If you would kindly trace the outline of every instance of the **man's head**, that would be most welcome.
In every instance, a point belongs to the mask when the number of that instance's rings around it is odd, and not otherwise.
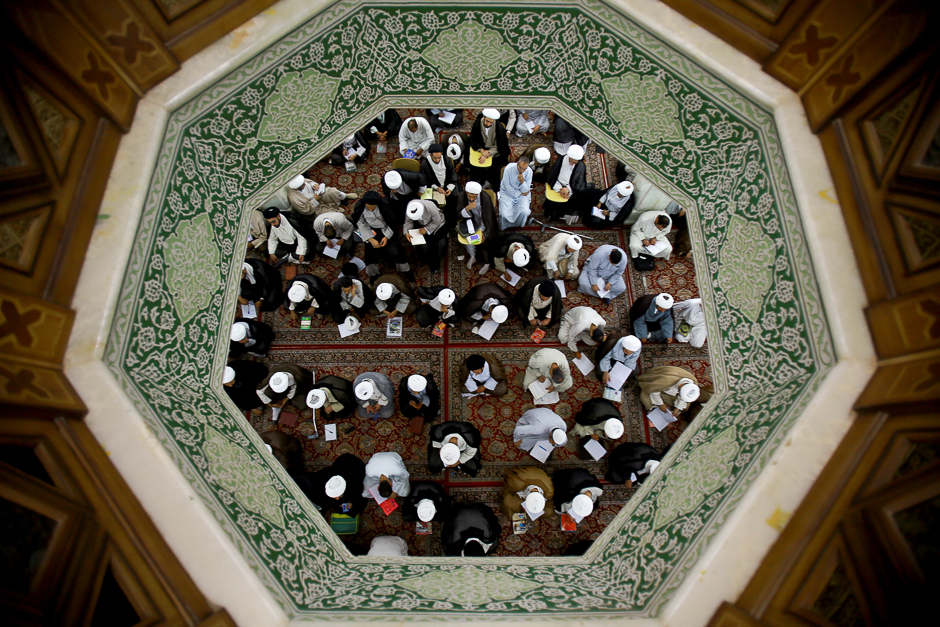
[[[371,190],[364,194],[363,199],[365,209],[371,212],[376,211],[381,200],[381,196],[378,192]]]
[[[287,185],[292,189],[299,189],[305,184],[306,180],[303,174],[299,174],[292,179]]]
[[[351,294],[354,288],[353,278],[348,276],[343,276],[339,279],[338,283],[342,290],[346,294]]]
[[[224,370],[223,377],[222,381],[224,386],[230,387],[234,385],[235,378],[236,374],[234,369],[230,367],[226,366]]]
[[[240,343],[246,343],[249,338],[248,329],[250,328],[246,322],[237,322],[232,325],[230,336],[230,340]]]
[[[538,285],[538,292],[540,296],[542,301],[550,299],[553,296],[554,292],[553,288],[554,286],[552,282],[547,279]]]
[[[579,145],[575,144],[569,147],[566,157],[567,155],[570,165],[573,166],[584,157],[584,149]]]
[[[389,498],[393,492],[392,485],[386,477],[382,477],[380,481],[378,491],[380,495],[384,498]]]
[[[407,124],[407,128],[412,132],[416,132],[418,129],[418,124],[415,119],[410,119]]]
[[[482,191],[482,186],[477,182],[473,181],[469,181],[465,187],[465,191],[467,195],[468,201],[470,203],[474,202]]]
[[[641,349],[642,345],[641,341],[635,336],[631,335],[627,335],[620,340],[623,351],[626,355],[630,355]]]
[[[618,264],[622,261],[623,255],[620,249],[614,248],[610,253],[609,258],[609,262],[614,265]]]
[[[517,168],[519,173],[524,173],[528,169],[530,161],[528,157],[522,155],[517,162]]]
[[[482,110],[483,120],[483,124],[486,128],[490,128],[500,116],[498,109],[487,108]]]
[[[659,214],[655,220],[656,226],[661,229],[665,229],[669,227],[671,222],[669,217],[665,214]]]
[[[606,338],[606,333],[605,328],[596,325],[592,325],[591,333],[591,337],[593,341],[599,343],[603,342]]]
[[[276,227],[280,225],[281,218],[280,215],[280,210],[276,207],[269,207],[263,210],[263,216],[269,224]]]
[[[619,183],[616,187],[617,194],[622,198],[631,196],[634,190],[634,186],[632,182],[626,181]]]
[[[581,249],[583,245],[583,241],[582,238],[576,235],[570,235],[566,240],[566,249],[569,253],[577,251]]]
[[[674,304],[674,298],[670,294],[666,293],[662,293],[657,295],[654,302],[655,302],[656,307],[659,312],[664,312],[672,308]]]
[[[334,226],[330,223],[326,222],[324,226],[323,232],[324,236],[328,239],[332,239],[336,238],[336,230]]]
[[[483,356],[477,354],[473,354],[468,356],[465,363],[468,369],[476,374],[481,374],[483,370],[485,363]]]
[[[441,163],[443,155],[444,150],[442,144],[434,144],[429,147],[429,151],[430,157],[434,163]]]
[[[552,364],[550,371],[553,384],[558,384],[562,383],[565,379],[565,373],[558,364]]]
[[[485,555],[485,550],[480,540],[474,538],[466,540],[462,553],[463,556],[468,556],[477,557]]]
[[[546,164],[550,160],[551,154],[547,147],[540,147],[534,152],[535,159],[538,164]]]

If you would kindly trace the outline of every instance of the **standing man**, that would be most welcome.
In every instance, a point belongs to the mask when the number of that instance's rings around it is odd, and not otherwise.
[[[634,334],[644,343],[648,341],[674,343],[674,323],[671,310],[674,303],[673,297],[667,293],[663,293],[656,295],[648,295],[638,298],[630,309],[630,316]]]
[[[544,348],[533,353],[529,360],[525,373],[523,386],[527,391],[529,387],[537,378],[545,385],[549,392],[555,391],[560,393],[570,388],[573,384],[569,363],[560,350],[551,348]]]
[[[603,342],[606,338],[606,320],[597,312],[590,307],[580,306],[571,309],[564,314],[559,327],[558,338],[560,342],[567,345],[577,359],[581,359],[581,351],[577,349],[578,340],[582,341],[589,346],[594,346]]]
[[[484,240],[478,245],[475,257],[469,261],[467,266],[470,270],[477,259],[484,264],[480,271],[481,275],[485,274],[490,268],[493,247],[498,240],[500,232],[499,221],[491,197],[487,194],[482,194],[482,186],[478,183],[470,181],[466,184],[464,191],[457,198],[455,210],[464,219],[471,217],[480,228]]]
[[[610,245],[602,245],[589,257],[583,268],[579,281],[579,291],[589,296],[599,297],[607,304],[626,291],[624,276],[626,268],[626,256],[620,248]],[[605,292],[604,296],[599,295]]]
[[[580,268],[578,267],[579,253],[583,245],[583,240],[579,236],[566,233],[558,233],[550,239],[540,244],[538,250],[540,259],[543,263],[546,271],[546,275],[552,278],[565,280],[576,279],[580,276]]]
[[[399,136],[399,151],[402,156],[418,159],[427,151],[434,140],[434,134],[429,123],[426,119],[419,117],[412,117],[407,119],[405,123],[401,128]],[[409,151],[414,154],[409,156]]]
[[[494,191],[499,191],[501,169],[508,163],[510,152],[505,125],[499,121],[499,110],[488,108],[482,111],[473,124],[470,134],[470,144],[471,154],[469,160],[470,171],[469,179],[481,183],[488,182]]]
[[[515,163],[509,163],[504,168],[499,189],[498,197],[500,212],[500,228],[503,230],[514,227],[524,227],[531,213],[531,187],[533,174],[529,166],[529,159],[523,156]]]

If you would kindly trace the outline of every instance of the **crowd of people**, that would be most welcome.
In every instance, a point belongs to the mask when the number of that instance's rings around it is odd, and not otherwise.
[[[323,317],[354,331],[369,319],[407,318],[432,331],[466,323],[487,340],[513,321],[525,329],[552,330],[573,361],[586,359],[584,347],[592,347],[597,380],[612,394],[637,392],[643,406],[677,418],[709,398],[692,373],[678,366],[659,366],[635,376],[641,351],[649,342],[705,344],[706,333],[701,299],[676,302],[669,293],[642,295],[629,306],[629,333],[607,333],[607,320],[592,305],[565,309],[557,280],[577,281],[577,290],[595,302],[608,304],[625,294],[628,262],[640,271],[673,254],[669,231],[684,227],[685,210],[672,202],[666,211],[635,211],[634,184],[626,179],[600,190],[588,184],[584,160],[589,139],[558,116],[542,110],[486,109],[475,118],[469,133],[461,131],[464,110],[433,109],[405,120],[391,108],[333,150],[327,159],[335,166],[366,163],[376,143],[387,144],[397,136],[400,156],[382,178],[381,188],[355,195],[298,175],[286,186],[287,209],[264,205],[253,210],[237,302],[263,312],[281,309],[292,319]],[[311,371],[292,363],[261,364],[276,338],[273,328],[256,318],[237,317],[230,328],[230,352],[222,383],[236,407],[277,420],[285,407],[322,412],[329,420],[390,418],[397,413],[427,426],[427,465],[432,474],[451,469],[476,477],[483,463],[481,433],[471,422],[437,421],[441,413],[441,391],[431,373],[407,373],[396,383],[381,372],[364,371],[351,380],[330,374],[315,380]],[[512,468],[504,476],[502,512],[509,521],[568,516],[577,523],[594,512],[604,484],[587,469],[560,469],[549,475],[542,465],[574,436],[583,455],[593,441],[614,444],[626,433],[619,405],[605,397],[584,402],[571,427],[549,407],[574,384],[568,356],[559,348],[543,347],[530,355],[522,386],[537,406],[518,417],[512,439],[539,463]],[[277,430],[264,433],[267,443],[317,509],[325,513],[355,517],[372,501],[399,501],[405,522],[442,523],[441,541],[446,555],[490,555],[498,547],[501,523],[491,508],[479,503],[453,503],[441,484],[426,481],[411,483],[403,459],[394,451],[375,453],[367,462],[347,452],[327,468],[307,473],[298,457],[299,444]],[[413,264],[425,265],[434,273],[453,245],[482,276],[492,268],[519,289],[513,292],[497,283],[478,283],[461,295],[448,285],[418,285]],[[483,350],[466,356],[457,382],[464,397],[483,396],[495,403],[510,390],[503,366],[495,356]],[[662,454],[645,443],[625,442],[606,454],[606,481],[631,487],[655,472]],[[568,225],[538,247],[521,228],[530,223],[534,182],[545,184],[544,215]],[[570,225],[579,223],[592,229],[624,228],[634,212],[627,250],[606,243],[582,260],[583,239]],[[278,268],[286,264],[308,268],[334,260],[342,266],[332,286],[311,272],[297,273],[285,283]],[[405,555],[408,546],[401,538],[384,536],[374,539],[369,555]],[[531,144],[512,162],[509,139],[550,132],[554,141]]]

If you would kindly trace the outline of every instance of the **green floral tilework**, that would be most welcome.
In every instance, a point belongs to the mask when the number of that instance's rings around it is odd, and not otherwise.
[[[339,2],[331,6],[170,113],[122,287],[105,358],[127,393],[221,525],[290,617],[430,620],[463,617],[640,617],[657,616],[798,417],[835,359],[798,213],[771,113],[601,1],[575,3]],[[218,385],[228,346],[227,336],[248,218],[246,207],[252,207],[387,106],[535,106],[553,109],[689,207],[701,291],[709,314],[713,370],[720,392],[675,446],[658,471],[606,530],[590,563],[574,558],[532,558],[506,561],[416,558],[376,561],[351,558],[278,466],[272,464],[246,421],[238,416]],[[482,45],[492,54],[486,61],[478,54]]]

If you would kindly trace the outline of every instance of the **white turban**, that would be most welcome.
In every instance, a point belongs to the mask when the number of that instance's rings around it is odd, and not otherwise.
[[[501,324],[505,322],[508,318],[508,308],[503,305],[497,305],[490,311],[491,315],[494,322]]]
[[[700,390],[699,386],[693,383],[685,383],[680,390],[679,395],[681,399],[687,403],[693,402],[699,398],[700,394]]]
[[[482,191],[482,187],[479,182],[470,181],[466,183],[465,189],[467,193],[476,194],[480,194]]]
[[[514,252],[512,256],[513,264],[519,267],[523,267],[527,265],[530,260],[530,256],[528,251],[524,248],[520,248]]]
[[[440,450],[440,457],[445,466],[450,466],[458,462],[460,457],[460,452],[458,446],[452,443],[447,443],[442,446]]]
[[[402,182],[401,174],[393,170],[392,171],[386,172],[384,176],[384,182],[390,189],[395,190],[401,186]]]
[[[482,109],[482,113],[484,117],[494,120],[498,120],[500,117],[500,113],[498,109],[490,108]]]
[[[376,289],[376,296],[381,300],[386,300],[392,296],[393,292],[393,286],[389,283],[381,283]]]
[[[652,474],[660,464],[660,462],[656,460],[648,460],[646,463],[642,472],[647,472],[650,474]]]
[[[303,174],[299,174],[291,180],[288,184],[289,187],[293,189],[298,189],[302,187],[305,183],[305,178]]]
[[[252,285],[256,284],[256,280],[254,276],[254,270],[252,266],[247,263],[243,263],[243,269],[246,273],[246,277]]]
[[[583,518],[591,514],[594,508],[594,504],[590,496],[584,494],[580,494],[572,500],[571,509],[574,513]]]
[[[451,305],[454,301],[456,296],[452,289],[448,288],[444,288],[438,293],[437,297],[440,303],[446,306]]]
[[[657,296],[655,300],[655,304],[659,307],[667,310],[672,308],[674,302],[674,298],[670,294],[666,293],[662,293]]]
[[[306,399],[307,406],[312,409],[319,409],[324,405],[327,399],[326,393],[320,389],[314,389],[309,392]]]
[[[542,493],[535,491],[533,491],[526,496],[525,501],[525,507],[527,511],[533,514],[538,514],[544,511],[546,500]]]
[[[408,387],[411,391],[416,392],[423,392],[427,387],[427,380],[424,376],[420,375],[411,375],[408,379]]]
[[[555,446],[563,446],[567,443],[568,439],[565,430],[560,428],[556,428],[551,431],[551,440]]]
[[[616,418],[610,418],[605,422],[604,427],[605,436],[610,439],[618,439],[624,434],[624,425],[622,421]]]
[[[578,235],[572,235],[567,238],[566,243],[567,247],[574,251],[577,251],[581,249],[583,245],[583,241]]]
[[[300,281],[293,282],[288,292],[288,299],[294,303],[299,303],[310,298],[310,295],[306,284]]]
[[[566,156],[577,161],[577,160],[581,160],[584,156],[584,148],[577,144],[573,144],[568,150]]]
[[[624,350],[628,351],[633,352],[640,350],[642,343],[637,337],[632,335],[628,335],[623,337],[620,341]]]
[[[347,329],[353,330],[359,327],[359,320],[351,315],[346,317],[344,323]]]
[[[269,383],[271,390],[278,394],[284,392],[288,389],[289,383],[289,378],[287,373],[283,372],[277,372],[270,378]]]
[[[436,505],[429,499],[421,499],[417,505],[417,514],[419,519],[423,522],[428,522],[432,520],[436,513]]]
[[[462,153],[461,152],[460,146],[454,143],[449,145],[446,151],[447,156],[456,161],[460,159]]]
[[[340,497],[345,492],[346,486],[346,480],[341,476],[335,475],[326,482],[325,491],[327,496],[334,499]]]
[[[413,200],[408,203],[407,208],[407,217],[412,220],[419,220],[423,217],[425,208],[423,203],[418,200]]]
[[[236,374],[234,369],[228,366],[226,366],[224,370],[223,375],[222,381],[224,385],[231,382],[235,379]]]
[[[628,181],[625,181],[620,183],[615,187],[619,195],[629,198],[632,194],[634,190],[634,184]]]
[[[355,388],[355,394],[358,400],[367,400],[371,398],[374,393],[374,386],[372,382],[367,380],[363,380]]]
[[[537,163],[544,164],[550,160],[551,154],[548,148],[542,147],[535,150],[534,156]]]
[[[245,339],[248,335],[248,330],[249,328],[247,322],[237,322],[233,324],[230,335],[230,339],[233,341],[239,342]]]

